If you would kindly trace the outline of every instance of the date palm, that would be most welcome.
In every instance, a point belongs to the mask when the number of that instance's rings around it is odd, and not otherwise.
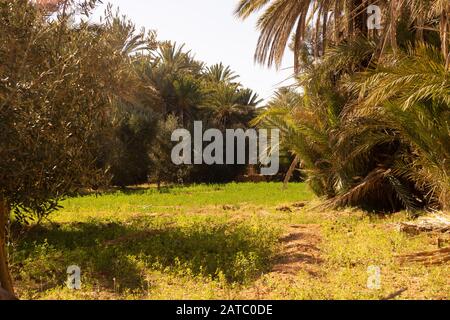
[[[224,130],[232,125],[245,128],[250,120],[254,117],[254,113],[256,106],[260,101],[257,95],[252,90],[243,88],[238,84],[232,84],[221,82],[210,87],[209,94],[204,111],[211,123],[210,124]]]
[[[190,52],[184,49],[184,45],[177,45],[177,43],[167,42],[163,42],[158,45],[158,49],[153,51],[150,61],[145,61],[144,72],[149,83],[157,89],[164,103],[165,109],[165,113],[172,113],[180,116],[183,118],[194,101],[198,101],[199,91],[200,91],[197,77],[200,78],[200,72],[203,68],[203,65],[194,59]]]
[[[232,71],[230,67],[225,65],[221,63],[210,66],[208,67],[207,67],[204,72],[204,77],[207,81],[219,83],[220,82],[231,83],[240,77],[233,71]]]
[[[362,31],[366,30],[364,21],[366,16],[362,0],[347,1],[343,0],[331,1],[325,0],[240,0],[235,12],[239,18],[246,19],[252,14],[263,10],[257,24],[260,34],[254,59],[261,63],[267,63],[270,67],[274,64],[279,67],[282,61],[284,53],[290,42],[293,38],[292,48],[296,56],[294,62],[296,71],[299,71],[299,59],[298,55],[305,42],[315,40],[316,44],[314,50],[316,56],[325,51],[326,41],[330,35],[337,43],[341,38],[341,32],[348,36],[353,35],[355,27]],[[329,31],[329,25],[333,21],[334,25],[333,31]],[[315,32],[309,32],[308,29],[313,27]]]
[[[437,48],[420,42],[415,48],[410,47],[408,51],[386,57],[386,62],[375,69],[359,74],[348,87],[356,91],[360,98],[357,105],[352,108],[350,113],[356,125],[349,124],[342,134],[342,141],[358,141],[359,148],[355,149],[353,153],[346,152],[343,160],[350,161],[383,143],[391,143],[395,141],[404,147],[400,158],[395,160],[391,166],[392,174],[411,182],[432,200],[447,208],[450,204],[450,166],[448,162],[450,155],[450,123],[450,77],[445,65],[445,58]],[[360,124],[360,120],[366,121],[368,119],[377,119],[378,128]],[[382,124],[386,130],[380,130]]]
[[[342,32],[347,38],[356,35],[355,28],[362,32],[366,32],[365,16],[365,9],[362,5],[364,1],[358,0],[349,1],[339,0],[335,1],[321,0],[241,0],[235,11],[236,16],[245,19],[257,12],[264,10],[257,24],[260,34],[255,54],[255,60],[260,63],[280,67],[286,48],[293,42],[291,46],[294,53],[294,73],[299,74],[301,70],[301,55],[306,46],[306,42],[313,43],[313,51],[316,58],[325,53],[327,45],[327,38],[331,35],[336,44],[342,40]],[[291,177],[300,160],[297,154],[285,178],[285,187]],[[334,22],[334,29],[330,32],[329,27],[330,20]]]
[[[368,36],[373,34],[367,27],[367,7],[371,4],[377,4],[382,10],[384,30],[378,37],[380,50],[385,51],[388,44],[393,48],[397,49],[397,27],[400,19],[406,20],[419,35],[423,34],[423,29],[436,28],[440,31],[442,51],[446,58],[449,54],[449,44],[450,22],[448,17],[450,10],[450,3],[446,0],[431,0],[427,1],[419,0],[379,0],[374,3],[364,0],[240,0],[235,11],[237,18],[246,19],[251,15],[262,11],[257,24],[260,34],[255,54],[255,60],[263,64],[280,66],[286,49],[293,41],[292,47],[295,56],[294,63],[296,72],[300,71],[299,55],[305,43],[313,44],[313,50],[316,57],[323,55],[330,42],[335,45],[361,35]],[[440,21],[438,26],[433,22],[437,19]]]

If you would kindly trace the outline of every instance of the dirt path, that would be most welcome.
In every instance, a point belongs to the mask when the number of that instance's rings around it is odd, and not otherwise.
[[[308,224],[306,225],[291,225],[284,236],[280,239],[282,247],[277,259],[276,263],[271,272],[273,275],[292,276],[296,275],[300,271],[306,271],[314,275],[316,274],[321,262],[319,245],[321,240],[320,231],[320,225]]]
[[[278,289],[273,287],[273,283],[282,283],[287,284],[296,282],[296,277],[299,272],[306,272],[314,277],[319,276],[320,266],[322,262],[321,257],[321,253],[319,247],[321,240],[320,225],[312,224],[304,224],[300,225],[292,225],[288,226],[285,233],[280,239],[281,247],[271,271],[253,284],[250,288],[242,291],[239,298],[250,299],[267,299],[272,297],[273,291]]]

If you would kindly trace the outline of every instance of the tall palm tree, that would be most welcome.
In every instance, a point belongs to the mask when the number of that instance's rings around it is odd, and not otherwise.
[[[362,4],[366,1],[356,0],[349,1],[345,0],[330,1],[325,0],[241,0],[234,13],[239,17],[246,20],[250,15],[265,9],[257,24],[260,34],[255,54],[255,60],[262,64],[267,64],[270,68],[273,64],[280,67],[285,51],[293,39],[292,49],[294,53],[294,73],[299,75],[301,68],[302,52],[307,42],[314,43],[313,53],[316,58],[326,53],[327,39],[330,33],[328,26],[330,21],[334,20],[333,38],[337,44],[342,40],[341,33],[347,37],[353,37],[358,34],[355,30],[357,29],[361,32],[367,32],[365,23],[366,11]],[[285,188],[294,171],[301,161],[297,154],[287,174],[284,182]],[[315,30],[311,31],[312,24]]]
[[[255,55],[256,61],[279,67],[287,46],[294,50],[294,71],[305,93],[304,98],[308,103],[298,103],[306,112],[312,105],[316,114],[320,114],[320,118],[313,119],[301,114],[302,119],[289,113],[279,116],[277,108],[267,111],[264,116],[287,128],[287,122],[293,126],[284,135],[305,141],[291,140],[291,148],[308,143],[322,141],[320,135],[300,136],[298,130],[308,124],[318,125],[318,132],[328,139],[315,162],[309,161],[314,151],[297,147],[295,159],[286,178],[287,182],[301,158],[308,168],[316,170],[311,177],[328,177],[328,181],[322,180],[321,190],[326,190],[329,195],[341,195],[355,186],[355,191],[351,196],[358,194],[362,197],[368,194],[369,189],[359,188],[352,179],[359,175],[368,177],[359,186],[366,186],[385,181],[401,195],[400,180],[382,171],[367,172],[368,162],[357,155],[357,161],[349,161],[346,153],[361,150],[372,152],[372,161],[384,162],[374,156],[374,150],[363,140],[367,137],[379,142],[387,137],[379,131],[391,132],[400,129],[390,124],[386,117],[382,122],[380,117],[358,118],[355,114],[360,114],[364,109],[371,110],[382,101],[397,96],[403,97],[404,101],[396,101],[397,105],[411,106],[422,101],[423,96],[428,94],[428,100],[438,95],[445,96],[447,88],[436,80],[442,73],[434,75],[434,71],[448,73],[450,62],[448,33],[450,28],[448,17],[450,2],[443,0],[380,0],[375,2],[382,10],[384,31],[377,34],[367,29],[367,6],[373,3],[363,0],[241,0],[236,9],[236,15],[243,19],[262,10],[258,23],[260,35]],[[392,74],[373,90],[373,84],[384,79],[381,72],[363,84],[366,93],[364,104],[354,98],[351,85],[343,89],[342,84],[356,72],[370,69],[378,63],[385,64],[385,59],[400,59],[406,42],[412,39],[410,29],[418,40],[423,40],[428,32],[439,31],[441,51],[446,62],[442,70],[434,64],[423,65],[430,68],[428,72],[414,73],[415,65],[410,65],[410,74]],[[332,151],[345,141],[341,134],[354,125],[360,132],[351,143],[340,149],[344,155]],[[275,98],[275,105],[283,105],[283,101]],[[413,203],[402,196],[399,201]],[[412,90],[402,91],[404,87],[411,86]],[[397,112],[398,117],[406,118],[405,114],[401,115]],[[378,183],[377,190],[384,190]],[[408,70],[402,65],[401,72]],[[393,114],[396,109],[389,108]],[[424,83],[419,90],[419,83]]]
[[[449,17],[450,13],[450,2],[446,0],[431,0],[427,1],[419,0],[409,0],[408,3],[411,8],[411,19],[415,19],[417,29],[420,31],[418,35],[419,40],[424,40],[423,34],[423,30],[431,27],[438,31],[441,39],[441,50],[443,55],[446,59],[446,67],[449,68],[450,60],[450,21]],[[430,26],[426,26],[426,20],[437,20],[439,21],[438,25],[434,24]]]
[[[450,165],[448,161],[450,154],[450,77],[445,64],[445,58],[438,49],[426,44],[420,43],[414,48],[410,47],[408,51],[386,57],[386,62],[375,69],[359,74],[348,86],[351,90],[355,90],[360,98],[359,102],[350,109],[349,116],[355,118],[354,123],[358,123],[360,119],[378,119],[386,129],[350,124],[342,133],[342,142],[349,141],[353,144],[357,135],[361,147],[350,154],[346,153],[343,161],[348,161],[370,150],[383,143],[391,143],[395,140],[410,151],[401,153],[401,158],[396,160],[391,167],[393,175],[412,182],[419,189],[425,189],[428,197],[444,206],[450,205]],[[402,189],[408,189],[405,185]]]
[[[257,24],[260,34],[255,54],[255,60],[263,64],[280,66],[286,49],[291,41],[293,42],[292,48],[295,56],[294,63],[296,74],[300,67],[299,55],[305,42],[314,43],[314,55],[318,57],[324,54],[330,42],[334,45],[362,35],[369,36],[373,33],[367,28],[367,7],[372,4],[380,6],[382,10],[384,30],[379,36],[379,45],[381,50],[385,50],[388,43],[395,49],[397,45],[397,27],[400,18],[405,19],[421,34],[424,29],[435,27],[434,19],[439,19],[438,28],[440,32],[442,51],[445,57],[449,56],[450,30],[450,22],[448,17],[450,10],[450,3],[446,0],[431,0],[427,1],[419,0],[379,0],[375,2],[364,0],[240,0],[235,12],[237,17],[244,19],[263,10]],[[405,12],[409,12],[409,15],[401,15]]]
[[[293,49],[295,56],[294,63],[296,72],[299,71],[299,54],[306,41],[315,40],[315,55],[318,56],[325,51],[326,41],[330,35],[338,43],[342,38],[342,34],[347,37],[357,35],[356,28],[361,32],[366,32],[366,9],[363,5],[364,0],[339,0],[333,1],[323,0],[240,0],[235,12],[238,17],[244,19],[257,12],[264,10],[258,21],[257,27],[261,31],[254,59],[261,63],[267,63],[270,67],[274,64],[279,67],[282,61],[284,53],[290,42],[293,38]],[[334,21],[334,29],[330,32],[329,23]],[[311,28],[315,28],[314,32],[307,32]]]
[[[174,74],[180,72],[199,72],[203,67],[203,65],[197,62],[190,51],[185,51],[185,44],[179,45],[175,42],[168,41],[160,43],[157,50],[153,54],[153,60],[156,65],[160,64],[164,68],[167,73]]]

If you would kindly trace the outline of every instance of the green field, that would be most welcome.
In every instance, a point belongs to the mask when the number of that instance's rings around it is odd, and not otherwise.
[[[387,217],[381,217],[350,209],[338,212],[318,208],[319,202],[305,184],[291,184],[288,190],[283,191],[280,183],[237,184],[167,188],[159,191],[151,187],[130,189],[102,195],[90,195],[68,199],[62,203],[63,209],[55,213],[41,225],[15,232],[10,255],[18,296],[23,299],[382,299],[400,290],[406,290],[395,298],[419,299],[448,299],[450,295],[450,265],[426,266],[419,264],[401,264],[396,256],[437,248],[437,236],[424,234],[413,237],[397,232],[395,222],[407,220],[407,214],[401,213]],[[81,268],[82,289],[78,291],[68,290],[65,285],[67,267],[77,265]],[[381,289],[367,289],[369,266],[381,267]]]

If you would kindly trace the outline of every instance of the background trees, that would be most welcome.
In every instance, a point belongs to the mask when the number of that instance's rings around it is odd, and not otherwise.
[[[238,83],[239,76],[228,67],[220,63],[212,66],[206,66],[203,62],[196,60],[192,54],[181,45],[167,41],[158,42],[147,52],[133,57],[136,72],[140,80],[140,88],[134,91],[140,97],[147,95],[145,100],[137,103],[135,98],[132,103],[121,106],[123,115],[116,118],[116,138],[123,146],[113,148],[112,152],[119,153],[111,162],[111,171],[114,184],[122,186],[150,182],[209,182],[230,181],[245,170],[245,167],[228,168],[219,165],[213,169],[206,167],[193,168],[188,166],[175,168],[171,165],[170,153],[173,145],[170,140],[171,132],[177,128],[192,130],[194,121],[202,121],[206,131],[209,127],[224,130],[228,128],[247,128],[255,113],[256,107],[260,101],[256,93]]]

